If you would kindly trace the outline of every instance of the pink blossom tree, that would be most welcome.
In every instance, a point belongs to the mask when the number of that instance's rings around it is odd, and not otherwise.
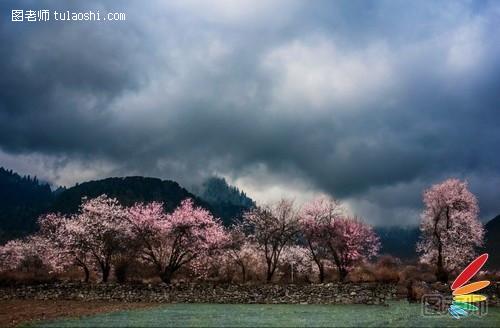
[[[308,248],[298,245],[292,245],[284,248],[281,255],[280,260],[281,265],[288,269],[284,271],[285,275],[288,271],[290,275],[290,281],[293,283],[299,276],[303,276],[308,278],[309,274],[313,271],[314,262],[312,261],[311,254]]]
[[[69,217],[59,214],[50,213],[40,217],[38,221],[39,229],[38,235],[45,240],[47,245],[55,255],[52,259],[52,265],[59,267],[61,271],[73,265],[80,267],[83,270],[85,283],[89,281],[91,264],[91,255],[86,245],[83,241],[82,231],[80,228],[80,222],[77,217]]]
[[[71,233],[67,227],[70,222],[66,217],[58,214],[47,214],[42,216],[38,219],[39,231],[35,234],[23,239],[13,240],[0,248],[0,257],[4,268],[14,269],[30,259],[36,259],[39,261],[53,272],[62,272],[80,261],[80,266],[84,266],[86,273],[86,281],[88,281],[88,269],[81,256],[77,257],[77,251],[71,243]]]
[[[328,227],[333,226],[334,220],[338,219],[344,214],[344,210],[341,204],[336,200],[326,197],[319,197],[307,203],[303,206],[300,212],[300,229],[309,250],[311,257],[318,269],[318,277],[320,282],[323,283],[325,276],[325,263],[328,259],[329,249],[324,241],[324,236]]]
[[[226,250],[227,254],[239,267],[241,271],[241,278],[242,282],[245,282],[247,278],[247,268],[245,258],[245,247],[248,241],[241,224],[235,224],[232,228],[228,233],[228,242],[226,246]]]
[[[473,259],[476,255],[476,249],[483,245],[484,229],[478,218],[479,209],[476,197],[469,191],[467,183],[456,179],[449,179],[424,191],[423,198],[425,208],[421,216],[421,239],[416,247],[422,262],[436,265],[436,277],[443,282],[447,282],[449,271],[461,267]]]
[[[301,231],[307,243],[312,258],[318,268],[320,282],[324,280],[324,264],[326,260],[332,261],[336,266],[339,273],[340,280],[344,280],[347,275],[354,265],[377,255],[380,247],[379,239],[371,227],[357,218],[346,216],[341,204],[332,199],[322,197],[305,204],[301,211]]]
[[[214,218],[207,210],[194,206],[192,199],[186,199],[172,214],[165,214],[161,203],[137,204],[129,209],[128,215],[132,233],[134,237],[140,244],[140,255],[142,260],[150,263],[155,266],[162,280],[166,283],[170,283],[173,276],[180,268],[191,264],[194,270],[201,270],[196,265],[196,258],[206,257],[221,248],[223,244],[228,240],[223,227],[219,220]]]
[[[266,264],[266,281],[271,282],[280,260],[281,254],[284,248],[292,243],[297,236],[299,231],[299,217],[292,201],[283,199],[276,203],[263,207],[258,207],[247,212],[244,215],[243,223],[250,233],[250,237],[259,247],[265,258]]]
[[[0,247],[0,269],[1,271],[18,269],[19,267],[33,263],[37,266],[42,265],[48,268],[52,272],[57,272],[62,271],[63,267],[60,264],[58,252],[47,242],[47,240],[37,235],[33,235],[23,239],[12,240]]]
[[[99,197],[87,200],[82,203],[80,211],[77,215],[70,220],[66,226],[68,233],[70,247],[74,249],[75,254],[84,255],[88,255],[96,267],[101,271],[102,281],[107,283],[114,259],[127,249],[128,243],[131,237],[126,212],[116,199],[101,195]]]
[[[259,248],[259,246],[252,241],[245,233],[245,227],[241,222],[233,226],[232,226],[228,233],[228,241],[225,248],[227,257],[239,267],[241,274],[241,281],[246,283],[250,271],[256,272],[264,267]]]
[[[344,217],[334,220],[333,224],[326,226],[324,231],[324,235],[326,246],[329,250],[333,261],[337,267],[339,274],[340,280],[343,281],[352,268],[358,263],[371,258],[377,255],[380,248],[380,242],[378,237],[370,225],[363,222],[358,218],[354,217]]]
[[[25,240],[16,239],[7,242],[6,244],[0,247],[0,269],[4,271],[17,269],[26,258],[31,257],[38,256],[38,253],[36,249],[33,244]]]

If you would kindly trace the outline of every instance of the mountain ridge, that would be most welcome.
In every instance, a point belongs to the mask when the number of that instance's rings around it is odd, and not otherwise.
[[[220,218],[225,225],[230,225],[234,219],[239,217],[251,206],[246,206],[244,202],[254,205],[253,201],[235,187],[229,185],[223,180],[229,194],[217,198],[217,194],[209,203],[201,197],[190,192],[175,181],[151,177],[136,176],[118,177],[112,177],[78,183],[68,188],[60,187],[52,191],[48,184],[39,182],[36,177],[27,176],[23,177],[13,171],[0,167],[0,242],[25,235],[36,231],[37,227],[36,221],[40,215],[49,212],[59,212],[65,214],[76,213],[79,208],[83,197],[97,197],[103,194],[116,198],[125,206],[130,206],[138,202],[148,202],[155,201],[162,202],[167,212],[173,211],[183,199],[192,198],[195,204],[208,210],[215,216]],[[237,194],[244,203],[233,203],[229,201],[224,201],[224,197],[228,197]]]

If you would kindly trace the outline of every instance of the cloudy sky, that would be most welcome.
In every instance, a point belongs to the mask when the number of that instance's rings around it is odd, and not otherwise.
[[[345,201],[353,212],[375,224],[384,225],[417,223],[423,189],[450,176],[467,179],[480,202],[483,221],[500,213],[500,1],[361,1],[238,0],[104,1],[0,1],[0,164],[24,174],[34,174],[56,185],[70,186],[77,182],[111,176],[142,175],[173,179],[188,187],[213,173],[224,176],[259,201],[269,201],[287,195],[301,201],[325,192]],[[124,12],[128,16],[125,22],[11,22],[12,9]]]

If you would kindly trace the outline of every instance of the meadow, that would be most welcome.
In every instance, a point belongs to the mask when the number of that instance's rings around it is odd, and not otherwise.
[[[176,327],[316,327],[356,327],[360,326],[385,327],[399,327],[403,326],[422,327],[491,327],[500,326],[500,308],[490,308],[488,314],[481,317],[473,316],[459,320],[454,319],[448,316],[422,316],[421,304],[413,304],[401,301],[391,303],[387,306],[349,305],[297,305],[282,304],[278,305],[262,304],[170,304],[151,309],[133,310],[69,319],[41,322],[35,323],[36,327]]]

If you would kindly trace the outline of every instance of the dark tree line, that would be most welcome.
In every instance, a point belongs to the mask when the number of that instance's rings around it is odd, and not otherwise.
[[[36,218],[40,215],[48,210],[53,201],[53,195],[49,185],[41,182],[35,177],[27,176],[21,176],[11,170],[0,168],[0,230],[2,234],[0,238],[5,239],[34,231],[36,228]]]

